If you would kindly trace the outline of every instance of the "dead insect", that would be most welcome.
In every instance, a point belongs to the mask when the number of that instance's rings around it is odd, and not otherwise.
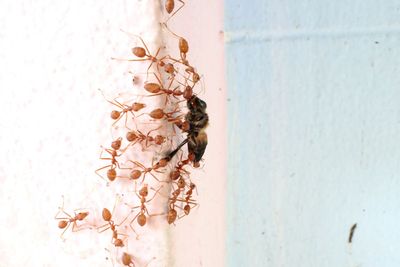
[[[194,95],[187,100],[187,106],[189,110],[185,118],[188,123],[189,121],[189,128],[188,132],[187,137],[176,149],[169,153],[165,159],[169,161],[187,142],[189,155],[192,155],[192,160],[195,167],[198,167],[201,159],[204,154],[206,147],[208,143],[207,135],[204,129],[207,127],[209,120],[208,114],[206,113],[207,103],[196,96]]]

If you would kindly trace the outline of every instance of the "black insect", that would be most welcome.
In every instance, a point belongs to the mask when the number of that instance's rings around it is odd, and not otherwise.
[[[189,124],[189,128],[188,132],[187,137],[176,149],[169,153],[165,159],[169,161],[180,149],[183,146],[187,143],[188,147],[189,154],[195,155],[194,156],[193,162],[196,166],[203,156],[208,143],[207,135],[204,129],[208,126],[209,118],[207,112],[206,114],[207,103],[194,95],[187,100],[187,106],[189,110],[185,117],[186,120]]]
[[[355,223],[355,225],[354,223],[350,229],[350,231],[348,239],[348,243],[352,243],[353,236],[356,228],[357,227],[357,223]]]

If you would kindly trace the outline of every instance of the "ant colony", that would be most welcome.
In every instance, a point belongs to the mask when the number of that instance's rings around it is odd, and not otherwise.
[[[173,0],[165,0],[165,10],[168,14],[168,18],[161,26],[177,43],[180,56],[162,55],[164,51],[160,47],[155,53],[151,52],[142,37],[131,34],[141,45],[131,48],[132,58],[124,59],[112,59],[138,63],[133,64],[148,64],[146,73],[142,74],[143,79],[133,76],[133,86],[138,86],[137,80],[142,80],[139,90],[143,92],[128,103],[119,96],[113,99],[104,98],[112,108],[110,115],[110,125],[113,138],[109,145],[101,148],[99,168],[94,171],[109,187],[121,182],[113,208],[105,207],[96,212],[82,209],[67,213],[64,207],[64,198],[55,217],[61,232],[60,236],[63,240],[69,228],[71,232],[95,230],[98,234],[109,236],[110,240],[109,246],[119,252],[112,256],[112,263],[116,262],[121,266],[139,266],[138,260],[142,256],[128,249],[129,244],[140,240],[140,230],[157,218],[167,226],[188,215],[199,204],[195,198],[197,191],[191,175],[192,168],[200,168],[207,144],[207,136],[205,129],[209,122],[206,102],[195,93],[200,77],[195,68],[188,60],[189,44],[187,40],[171,31],[166,23],[186,4],[180,0],[177,7]],[[161,202],[163,207],[158,206],[152,204]],[[157,98],[161,104],[154,106]]]

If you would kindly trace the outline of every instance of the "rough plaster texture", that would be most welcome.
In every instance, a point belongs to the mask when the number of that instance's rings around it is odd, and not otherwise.
[[[284,267],[337,266],[355,267],[400,266],[399,246],[400,232],[398,227],[400,210],[399,192],[400,154],[400,101],[399,79],[400,53],[400,5],[398,1],[302,1],[258,0],[250,4],[237,0],[226,1],[225,26],[229,95],[229,136],[228,185],[228,266],[280,266]],[[350,227],[357,222],[352,245],[347,244]]]
[[[111,108],[105,101],[98,88],[111,98],[117,93],[132,90],[130,71],[143,73],[146,67],[112,61],[110,57],[129,57],[130,49],[137,41],[120,32],[119,28],[142,35],[153,52],[162,44],[158,24],[161,6],[158,1],[133,1],[42,1],[38,2],[24,1],[2,2],[0,6],[0,87],[0,145],[3,152],[0,157],[0,204],[3,218],[0,222],[0,266],[113,266],[106,258],[115,255],[105,250],[109,243],[109,234],[99,235],[88,230],[66,235],[67,241],[63,243],[59,238],[60,232],[53,217],[61,201],[61,195],[65,195],[65,206],[68,211],[78,207],[92,208],[91,212],[98,216],[102,207],[112,208],[115,198],[113,194],[119,188],[107,187],[93,172],[104,163],[98,160],[101,145],[107,145],[110,140],[109,113]],[[225,113],[223,106],[225,95],[223,68],[223,39],[219,32],[222,28],[222,4],[208,2],[204,5],[199,2],[190,3],[176,16],[176,20],[191,22],[197,33],[188,29],[188,25],[170,20],[172,28],[186,37],[190,44],[190,57],[204,76],[205,98],[208,104],[212,119],[209,129],[209,146],[205,156],[207,160],[204,169],[195,172],[199,193],[199,206],[192,215],[179,221],[176,227],[159,228],[153,225],[154,234],[143,233],[145,237],[140,246],[130,245],[137,252],[139,267],[153,257],[158,257],[149,266],[224,266],[224,238],[225,130]],[[205,22],[200,18],[209,11],[209,5],[214,6],[212,19]],[[210,50],[211,63],[203,55]]]

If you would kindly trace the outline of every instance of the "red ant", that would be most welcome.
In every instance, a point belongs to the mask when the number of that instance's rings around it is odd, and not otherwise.
[[[189,215],[191,208],[190,204],[194,204],[193,208],[197,206],[197,203],[193,202],[195,200],[191,199],[193,193],[193,189],[197,188],[196,187],[195,184],[191,182],[189,186],[189,190],[186,192],[186,196],[184,200],[184,201],[186,204],[183,209],[185,214],[185,215]]]
[[[59,207],[59,210],[55,216],[55,220],[59,220],[58,225],[59,228],[64,230],[60,236],[63,240],[63,236],[71,224],[72,224],[72,231],[75,232],[81,230],[77,224],[77,221],[83,221],[89,214],[89,212],[83,212],[75,213],[76,209],[74,212],[74,216],[72,216],[66,212],[65,213],[64,206],[64,196],[62,196],[63,200],[62,205],[62,207]],[[67,216],[68,217],[56,217],[61,213]]]
[[[153,171],[160,173],[162,172],[156,170],[154,167],[150,167],[146,168],[144,165],[137,161],[128,160],[138,167],[142,169],[142,170],[137,169],[133,169],[130,174],[130,178],[134,180],[138,179],[143,175],[142,183],[145,179],[145,177],[148,172],[153,178],[159,182],[161,181],[155,176],[155,175],[150,172]]]
[[[175,209],[176,205],[175,204],[177,200],[178,202],[178,198],[184,188],[186,183],[185,182],[183,178],[179,178],[177,185],[179,187],[172,192],[172,197],[169,198],[169,208],[167,214],[167,222],[170,224],[174,223],[178,215],[177,211]]]
[[[139,58],[140,59],[123,59],[111,58],[115,60],[136,61],[152,61],[147,70],[147,74],[153,63],[156,63],[158,72],[159,72],[159,66],[163,67],[165,64],[163,60],[168,57],[166,56],[159,58],[157,58],[161,48],[158,48],[155,55],[153,57],[150,52],[147,46],[144,41],[140,36],[130,33],[123,31],[124,32],[129,35],[132,35],[140,39],[144,47],[137,46],[137,47],[132,48],[132,52],[135,56]]]
[[[161,81],[159,77],[154,73],[154,75],[159,83],[149,82],[150,83],[145,83],[144,88],[147,91],[152,94],[151,96],[165,95],[166,97],[165,103],[168,103],[170,95],[171,96],[177,99],[179,99],[177,97],[187,94],[187,90],[186,89],[183,91],[179,90],[179,85],[174,88],[175,89],[170,89],[174,80],[172,78],[168,86],[168,88],[164,88]],[[181,84],[179,81],[177,82]]]
[[[125,127],[129,129],[127,125],[128,116],[128,112],[132,114],[133,117],[135,117],[134,111],[135,112],[139,111],[147,106],[145,105],[147,104],[135,102],[131,105],[122,104],[116,100],[118,98],[115,98],[111,101],[105,98],[104,93],[103,95],[107,102],[121,109],[119,110],[113,110],[110,115],[110,117],[114,120],[113,126],[123,117],[125,117]]]
[[[136,189],[136,183],[135,186],[135,191],[136,195],[140,198],[141,205],[132,208],[131,207],[132,211],[137,208],[140,208],[140,210],[135,217],[131,220],[129,225],[133,230],[132,224],[137,218],[137,222],[140,226],[144,226],[148,220],[145,214],[146,212],[148,216],[153,216],[151,215],[150,215],[146,206],[145,203],[147,203],[154,199],[154,198],[159,191],[162,187],[161,187],[154,193],[153,197],[147,200],[146,199],[148,195],[148,185],[144,184],[142,188],[139,190],[139,194],[137,194]]]
[[[186,193],[186,197],[183,199],[178,198],[184,189],[186,185],[186,183],[182,177],[178,180],[177,186],[178,184],[178,189],[177,189],[172,193],[172,197],[170,198],[169,209],[168,213],[167,214],[167,222],[170,224],[174,223],[177,218],[183,218],[178,216],[177,212],[175,208],[179,206],[176,206],[176,201],[180,201],[181,202],[186,203],[183,209],[185,215],[189,215],[191,208],[190,204],[194,204],[193,208],[197,206],[197,202],[196,204],[192,198],[191,200],[192,193],[195,186],[193,183],[190,184],[189,189]]]
[[[137,132],[133,131],[129,131],[126,135],[126,138],[130,143],[131,141],[130,145],[133,145],[137,143],[141,143],[145,141],[145,147],[147,148],[152,145],[148,143],[153,143],[156,145],[161,145],[165,142],[166,138],[167,137],[161,136],[163,135],[150,136],[150,133],[157,130],[161,128],[161,126],[157,128],[152,130],[151,130],[146,134],[148,135],[143,134],[140,130],[137,130]]]
[[[113,141],[111,145],[111,149],[103,148],[102,150],[99,158],[102,160],[111,160],[111,164],[107,165],[96,170],[95,173],[101,177],[103,179],[105,178],[98,173],[98,172],[103,169],[110,167],[110,168],[107,172],[107,177],[110,181],[114,181],[116,179],[117,175],[116,168],[120,168],[119,164],[116,158],[120,156],[125,152],[126,148],[120,152],[122,153],[118,155],[118,151],[121,147],[122,142],[122,138],[119,138],[114,141]],[[103,150],[110,154],[111,158],[106,158],[102,157]]]
[[[111,242],[115,247],[123,247],[125,242],[121,239],[117,237],[121,235],[127,236],[124,234],[118,233],[116,227],[121,225],[125,220],[124,220],[119,224],[115,224],[113,220],[112,219],[112,214],[114,212],[115,206],[114,204],[113,212],[112,213],[106,208],[105,207],[102,211],[102,216],[103,220],[107,222],[107,223],[97,228],[98,232],[101,233],[109,229],[111,229],[112,233],[112,237]],[[135,233],[136,233],[134,229],[132,229]]]
[[[189,164],[190,163],[190,159],[182,160],[182,154],[179,161],[172,172],[171,171],[169,176],[171,180],[176,180],[181,177],[181,174],[184,173],[187,175],[191,174],[183,168],[185,166]]]

